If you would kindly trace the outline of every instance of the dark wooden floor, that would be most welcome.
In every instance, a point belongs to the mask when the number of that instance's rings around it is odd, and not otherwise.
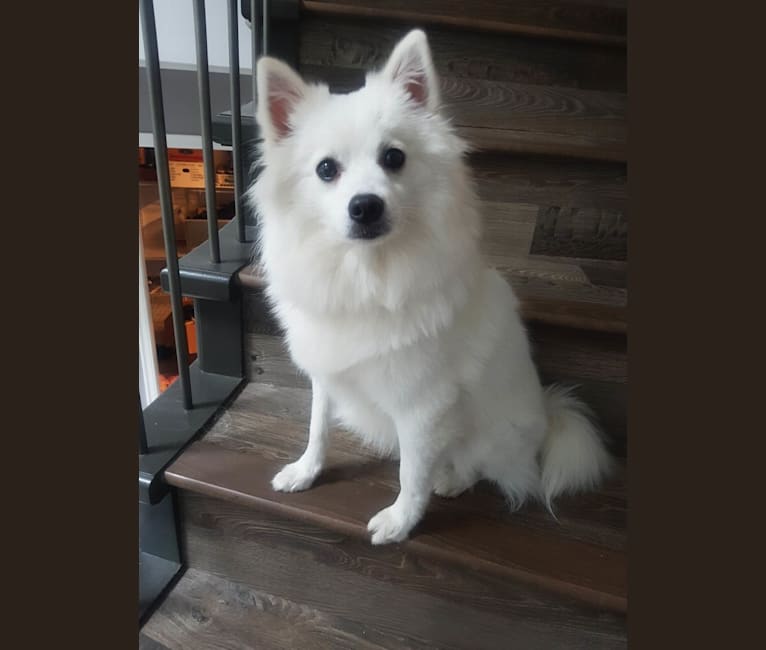
[[[625,641],[606,617],[602,617],[600,632],[587,638],[578,637],[577,621],[570,621],[569,644],[554,640],[558,621],[539,621],[534,625],[523,622],[497,627],[491,616],[476,614],[467,622],[463,611],[437,601],[431,611],[411,610],[407,618],[418,618],[422,636],[416,637],[397,631],[397,625],[412,626],[412,620],[398,620],[395,615],[383,624],[389,612],[385,606],[379,608],[378,621],[363,623],[344,617],[336,606],[323,610],[262,591],[208,572],[190,568],[139,634],[139,650],[261,650],[378,649],[397,650],[407,648],[427,649],[440,648],[522,648],[526,650],[541,648],[584,648],[605,649],[626,648]],[[339,603],[355,598],[355,594],[338,594]],[[387,595],[381,592],[378,596],[379,603]],[[466,637],[473,639],[473,643],[464,644]]]
[[[471,580],[451,584],[447,575],[443,589],[452,589],[449,601],[441,598],[443,594],[412,591],[400,592],[383,581],[376,590],[360,580],[345,580],[342,590],[333,593],[320,572],[299,573],[305,563],[299,555],[293,564],[285,553],[283,575],[291,575],[284,585],[267,578],[263,589],[207,571],[190,568],[140,632],[139,649],[144,650],[272,649],[276,650],[444,648],[470,650],[510,648],[529,650],[559,648],[613,649],[626,647],[623,622],[613,614],[591,614],[588,620],[570,609],[551,606],[534,616],[513,616],[513,611],[503,599],[497,599],[490,583],[478,598],[480,607],[471,601]],[[244,576],[257,580],[259,564],[264,561],[256,545],[248,548],[253,555]],[[539,605],[532,598],[512,605],[534,612]],[[296,600],[267,591],[271,588],[296,593]],[[377,566],[368,559],[366,569],[373,573]],[[328,568],[336,573],[344,568],[336,566]]]
[[[392,643],[392,639],[376,640],[375,635],[365,628],[351,625],[331,615],[302,604],[290,601],[202,571],[190,568],[139,634],[139,650],[249,650],[289,650],[403,648],[407,645]]]

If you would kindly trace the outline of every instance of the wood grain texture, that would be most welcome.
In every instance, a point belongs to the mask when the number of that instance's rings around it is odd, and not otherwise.
[[[622,94],[508,82],[449,78],[442,78],[441,87],[446,111],[456,126],[496,133],[508,132],[508,137],[520,138],[527,133],[531,143],[549,141],[553,143],[570,143],[572,154],[584,157],[600,157],[607,160],[624,160],[626,97]],[[462,133],[474,147],[485,148],[471,138],[469,132]],[[539,153],[554,153],[548,150]],[[499,151],[502,144],[495,146]]]
[[[308,523],[252,510],[232,503],[184,492],[180,500],[184,525],[184,542],[191,565],[223,577],[235,576],[238,581],[322,612],[348,629],[355,626],[364,630],[366,639],[384,640],[381,645],[404,643],[407,647],[478,648],[625,647],[625,620],[622,614],[587,608],[568,598],[553,598],[546,592],[473,571],[465,571],[415,555],[400,547],[372,548],[366,543]]]
[[[539,206],[559,206],[565,208],[578,208],[627,212],[627,170],[624,164],[556,159],[540,159],[509,156],[499,154],[485,153],[471,156],[469,160],[480,199],[485,201],[532,204]]]
[[[626,93],[626,51],[587,44],[565,43],[544,39],[504,34],[478,33],[429,25],[426,30],[435,68],[439,76],[444,78],[515,82],[621,93]],[[365,71],[382,67],[396,44],[416,24],[404,24],[382,20],[369,21],[304,15],[301,20],[299,63],[301,72],[318,79],[327,79],[341,90],[362,85]]]
[[[525,319],[570,327],[622,333],[627,333],[627,310],[626,267],[610,264],[614,257],[620,257],[627,237],[626,194],[626,170],[624,165],[578,161],[526,159],[484,154],[471,157],[470,161],[481,203],[480,208],[484,218],[484,248],[490,263],[501,271],[513,286],[522,301],[522,312]],[[578,228],[567,241],[561,232],[559,246],[542,248],[552,253],[581,253],[600,257],[604,260],[563,258],[555,261],[552,255],[530,255],[540,212],[573,214]],[[619,221],[621,229],[613,237],[604,236],[603,225]],[[607,283],[600,282],[606,276]]]
[[[315,487],[301,494],[274,493],[268,482],[284,462],[297,458],[304,446],[311,398],[307,390],[251,383],[203,440],[193,444],[166,472],[166,479],[174,486],[322,527],[358,539],[367,540],[366,523],[373,514],[393,501],[398,487],[394,463],[379,460],[360,447],[352,436],[340,430],[333,431],[328,467]],[[627,603],[624,537],[624,493],[620,478],[606,488],[609,495],[591,500],[562,500],[558,507],[558,525],[540,506],[528,505],[524,514],[509,514],[503,498],[492,489],[479,488],[454,500],[434,499],[425,518],[412,537],[401,546],[418,555],[541,587],[606,609],[624,611]],[[600,531],[595,542],[593,527]]]
[[[511,128],[514,116],[508,115],[509,128],[499,128],[465,125],[457,125],[456,129],[459,135],[464,138],[475,151],[500,152],[517,155],[539,155],[571,157],[588,160],[621,162],[626,160],[626,149],[624,141],[601,138],[596,130],[581,129],[583,133],[557,133]]]
[[[535,360],[542,374],[554,382],[563,378],[625,384],[628,378],[627,341],[623,335],[582,330],[575,331],[542,323],[534,323],[527,328]]]
[[[622,94],[535,85],[512,82],[500,82],[442,76],[440,85],[445,114],[473,150],[574,157],[586,159],[624,162],[626,158],[626,96]],[[309,80],[328,83],[333,92],[349,92],[363,86],[364,76],[336,69],[312,68],[305,75]]]
[[[553,536],[549,531],[526,529],[520,521],[512,525],[503,525],[499,518],[503,511],[470,510],[465,507],[448,513],[450,507],[434,504],[411,540],[404,543],[408,551],[435,561],[451,563],[463,570],[479,571],[507,580],[533,585],[558,595],[576,599],[597,609],[624,612],[627,604],[624,588],[626,568],[624,552]],[[281,465],[255,456],[229,451],[217,445],[196,442],[171,469],[168,475],[170,483],[180,488],[235,502],[259,512],[277,514],[331,530],[342,535],[367,540],[366,524],[370,516],[393,501],[395,490],[368,466],[334,466],[313,489],[297,495],[274,494],[267,482]]]
[[[589,330],[622,333],[627,333],[627,293],[625,289],[587,284],[556,283],[524,269],[498,269],[506,275],[521,300],[522,317],[526,320]]]
[[[622,93],[505,80],[487,79],[452,74],[448,71],[440,76],[441,93],[445,111],[461,136],[465,138],[475,150],[482,150],[575,157],[599,160],[625,161],[626,95]],[[318,65],[313,61],[368,61],[377,59],[378,48],[370,52],[366,42],[361,42],[350,56],[337,56],[337,43],[323,43],[325,50],[305,55],[308,59],[302,66],[302,71],[311,81],[326,81],[334,92],[347,92],[364,85],[364,68],[336,69],[326,63]]]
[[[627,289],[628,267],[627,260],[623,261],[617,260],[598,260],[575,258],[572,263],[578,264],[592,284],[596,284],[602,286],[610,286],[618,288]],[[563,261],[567,259],[559,256],[557,259]]]
[[[552,256],[544,255],[531,255],[505,254],[492,252],[487,255],[492,266],[501,268],[506,266],[528,274],[533,274],[537,273],[555,283],[562,282],[580,284],[585,283],[603,287],[608,287],[625,290],[627,286],[627,262],[619,260],[608,260],[588,258],[570,257],[563,255]],[[497,244],[494,242],[488,242],[487,249]]]
[[[573,208],[562,209],[559,205],[540,208],[529,253],[539,255],[576,257],[594,259],[619,260],[627,260],[627,249],[628,227],[627,220],[620,211]]]
[[[626,96],[620,94],[553,88],[516,83],[443,78],[440,82],[445,114],[455,127],[456,131],[474,152],[497,152],[519,155],[540,155],[577,158],[586,160],[624,162],[626,158]],[[327,83],[332,92],[350,92],[363,86],[363,76],[352,71],[322,68],[303,73],[309,81]]]
[[[490,264],[499,270],[511,284],[521,300],[523,316],[526,320],[576,328],[625,334],[627,330],[627,311],[626,264],[615,265],[613,260],[627,255],[626,177],[624,166],[598,163],[502,158],[495,155],[478,155],[471,158],[471,167],[476,180],[484,222],[483,246]],[[569,215],[569,231],[555,231],[545,245],[534,244],[541,214]],[[557,259],[552,255],[531,255],[529,249],[566,256]],[[614,234],[604,229],[613,226]]]
[[[402,21],[448,25],[462,28],[539,36],[612,45],[624,46],[626,42],[627,18],[626,3],[619,0],[549,0],[544,2],[533,0],[508,0],[501,2],[490,0],[474,0],[469,3],[459,0],[421,0],[416,3],[406,0],[302,0],[302,6],[307,12],[368,18],[388,18]]]
[[[522,312],[525,320],[577,329],[611,333],[627,334],[627,316],[625,304],[606,304],[588,301],[579,301],[576,291],[569,293],[568,297],[562,298],[556,287],[543,286],[534,287],[525,295],[523,289],[519,292],[522,296]]]
[[[164,648],[168,650],[314,650],[335,648],[347,650],[371,650],[385,648],[405,648],[395,637],[379,638],[371,630],[339,619],[299,602],[290,601],[196,569],[190,569],[142,629],[142,636],[149,640],[142,648],[153,650]]]

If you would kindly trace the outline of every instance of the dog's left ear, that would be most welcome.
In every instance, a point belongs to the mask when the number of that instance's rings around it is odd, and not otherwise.
[[[393,83],[403,85],[412,100],[417,104],[436,111],[440,103],[438,80],[433,66],[431,54],[425,33],[421,30],[412,30],[397,45],[390,56],[382,74]]]

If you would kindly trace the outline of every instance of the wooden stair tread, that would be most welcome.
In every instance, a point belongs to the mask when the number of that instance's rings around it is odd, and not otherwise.
[[[416,3],[405,0],[302,0],[302,5],[306,12],[369,18],[378,18],[446,25],[461,28],[530,35],[622,46],[626,44],[627,19],[626,2],[619,0],[558,0],[542,3],[531,0],[507,0],[503,2],[492,0],[475,0],[469,5],[458,0],[421,0]]]
[[[565,156],[595,160],[624,162],[626,158],[626,143],[624,138],[612,138],[600,137],[599,129],[590,129],[585,125],[576,125],[576,133],[559,133],[542,131],[535,128],[527,129],[510,128],[513,118],[512,113],[509,117],[509,128],[487,127],[476,125],[463,125],[456,122],[457,133],[470,144],[475,151],[489,151],[523,155],[527,154],[536,155]],[[471,114],[471,121],[477,117]]]
[[[274,492],[268,483],[281,465],[298,457],[304,446],[310,407],[310,391],[255,383],[248,385],[237,400],[205,437],[188,448],[166,472],[166,480],[177,487],[319,525],[353,537],[367,539],[366,523],[373,514],[393,501],[398,487],[395,463],[376,459],[360,448],[353,438],[339,430],[333,433],[328,469],[313,489],[293,495]],[[452,500],[434,498],[424,521],[404,546],[415,553],[499,576],[526,581],[602,608],[626,611],[625,496],[622,480],[617,480],[598,493],[561,501],[557,510],[559,524],[538,506],[528,505],[520,512],[510,515],[498,493],[481,485],[473,492]]]
[[[627,333],[627,291],[618,289],[610,291],[591,285],[571,285],[557,284],[525,278],[521,278],[511,275],[509,279],[521,301],[521,313],[524,320],[589,330],[618,333]]]

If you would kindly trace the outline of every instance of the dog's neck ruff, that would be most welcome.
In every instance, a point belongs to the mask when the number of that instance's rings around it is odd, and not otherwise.
[[[319,375],[340,372],[360,362],[437,336],[450,327],[467,304],[475,289],[482,264],[477,256],[449,274],[437,286],[421,287],[401,297],[401,302],[393,306],[378,302],[368,296],[368,300],[350,305],[336,304],[333,309],[320,309],[316,303],[303,303],[273,284],[267,285],[267,294],[278,319],[286,331],[288,345],[295,360],[309,372]]]

